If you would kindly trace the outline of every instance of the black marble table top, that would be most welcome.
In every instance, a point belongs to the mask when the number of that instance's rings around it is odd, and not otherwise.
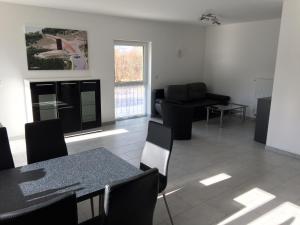
[[[69,191],[75,191],[77,196],[78,202],[102,193],[106,184],[131,177],[141,173],[141,171],[127,162],[103,148],[92,150],[76,154],[36,163],[13,169],[5,170],[0,172],[0,213],[7,212],[23,208],[45,200]]]

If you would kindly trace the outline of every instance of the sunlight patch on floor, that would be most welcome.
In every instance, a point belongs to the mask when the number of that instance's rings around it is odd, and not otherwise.
[[[175,190],[165,193],[165,196],[167,196],[177,192],[181,190],[182,189],[184,188],[182,187],[180,188],[179,188]],[[158,198],[159,199],[163,197],[162,195],[159,195]]]
[[[220,182],[228,179],[232,177],[231,176],[225,173],[221,173],[221,174],[216,175],[203,180],[199,181],[200,183],[206,186],[209,186]]]
[[[293,225],[300,224],[300,207],[290,202],[285,202],[257,219],[247,225],[279,225],[286,224]]]
[[[245,206],[246,207],[232,215],[221,222],[217,224],[219,225],[223,225],[228,224],[233,221],[239,218],[257,208],[276,198],[277,197],[263,190],[258,188],[255,188],[235,198],[233,200]]]
[[[126,133],[128,133],[128,130],[124,129],[114,129],[116,130],[111,130],[98,132],[94,133],[84,134],[76,136],[66,137],[65,139],[66,143],[71,143],[75,142],[89,140],[104,137]]]

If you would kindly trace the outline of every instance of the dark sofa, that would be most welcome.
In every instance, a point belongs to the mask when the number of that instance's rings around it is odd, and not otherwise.
[[[220,104],[226,105],[230,101],[230,97],[228,96],[221,95],[209,93],[207,91],[207,87],[205,83],[190,83],[192,84],[178,85],[170,85],[163,89],[154,89],[152,92],[152,116],[162,116],[162,103],[166,102],[178,105],[193,107],[193,121],[196,121],[206,119],[206,107],[211,105]]]

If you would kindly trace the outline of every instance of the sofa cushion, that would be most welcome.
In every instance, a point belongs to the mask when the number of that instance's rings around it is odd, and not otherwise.
[[[165,90],[165,96],[168,101],[179,103],[185,102],[189,101],[188,94],[187,85],[169,85]]]
[[[202,105],[206,107],[208,106],[217,105],[215,104],[220,104],[220,102],[216,100],[209,99],[205,99],[202,103]]]
[[[158,114],[162,116],[162,112],[161,108],[162,104],[160,103],[155,103],[155,110],[156,110]]]
[[[207,93],[206,96],[206,98],[219,101],[220,102],[226,103],[230,101],[230,97],[228,96],[215,94],[209,93]]]
[[[203,100],[192,101],[185,104],[185,105],[193,107],[205,107],[213,105],[219,104],[219,101],[214,100],[210,99],[201,99]]]
[[[198,100],[202,99],[206,97],[207,89],[206,84],[204,83],[192,83],[187,85],[188,91],[188,93],[189,99],[194,100]]]
[[[161,104],[163,101],[163,99],[155,99],[155,103]]]

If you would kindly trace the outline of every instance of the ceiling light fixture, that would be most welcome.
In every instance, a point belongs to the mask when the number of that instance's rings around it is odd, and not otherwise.
[[[208,14],[204,14],[200,17],[200,21],[207,24],[208,23],[215,25],[221,25],[221,23],[217,15],[216,15],[212,13],[206,13]]]

